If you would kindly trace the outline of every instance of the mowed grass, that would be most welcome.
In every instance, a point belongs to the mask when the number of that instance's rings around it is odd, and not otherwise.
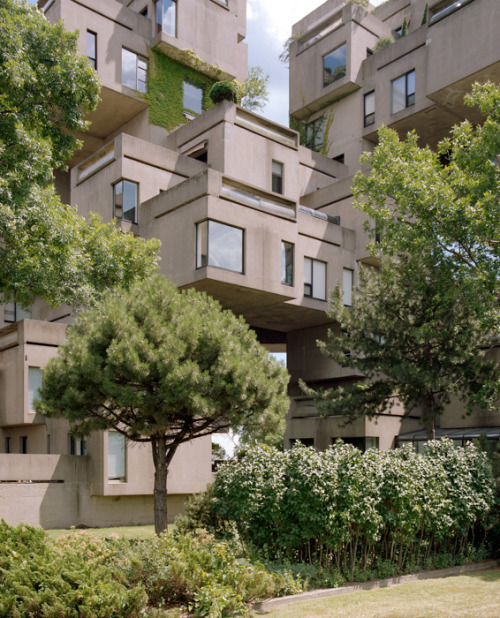
[[[500,569],[496,569],[469,574],[402,584],[389,588],[359,592],[307,602],[296,603],[280,609],[256,614],[277,618],[307,618],[311,617],[360,618],[426,618],[465,617],[500,618]]]
[[[108,537],[113,534],[117,535],[121,538],[134,538],[141,539],[153,537],[155,534],[154,529],[154,525],[144,525],[140,526],[126,526],[103,528],[87,528],[83,530],[78,528],[62,529],[57,529],[45,530],[50,539],[54,540],[64,535],[74,533],[80,533],[83,531],[94,536],[103,537]],[[168,528],[170,533],[173,529],[173,523]]]

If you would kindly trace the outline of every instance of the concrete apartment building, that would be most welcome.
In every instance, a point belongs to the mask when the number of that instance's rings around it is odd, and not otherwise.
[[[56,173],[58,193],[85,216],[91,211],[135,234],[162,240],[160,272],[179,286],[204,290],[247,320],[270,351],[286,351],[291,380],[286,447],[298,439],[322,449],[339,437],[363,447],[393,448],[401,439],[419,440],[419,412],[406,419],[396,412],[375,421],[361,420],[345,428],[340,418],[323,419],[297,386],[300,377],[312,385],[348,384],[359,377],[348,368],[335,365],[319,354],[316,344],[334,326],[326,315],[328,291],[341,281],[348,305],[360,263],[368,259],[362,214],[352,208],[351,183],[361,152],[376,145],[377,129],[383,122],[402,132],[415,127],[424,141],[433,145],[455,123],[472,114],[462,106],[463,95],[474,81],[500,79],[500,51],[494,34],[500,11],[495,0],[430,1],[427,24],[421,25],[426,0],[393,0],[374,10],[335,0],[329,0],[294,26],[295,39],[290,48],[290,110],[294,131],[225,101],[213,107],[207,93],[216,79],[245,79],[247,69],[246,0],[40,0],[39,5],[51,22],[62,19],[69,30],[79,29],[79,51],[90,58],[102,81],[101,104],[90,116],[92,124],[66,173]],[[94,433],[85,442],[72,439],[67,422],[42,418],[31,409],[44,365],[55,355],[73,318],[70,307],[50,308],[38,300],[28,312],[12,302],[0,309],[0,441],[0,515],[12,524],[21,521],[54,527],[84,524],[92,526],[152,522],[153,465],[149,448],[127,444],[114,432]],[[180,448],[169,472],[169,517],[180,511],[185,495],[202,490],[211,479],[211,438],[203,438]],[[441,430],[460,441],[482,430],[499,435],[500,415],[480,411],[464,420],[456,406],[441,418]],[[396,42],[375,54],[370,53],[379,37],[394,33]],[[406,16],[410,32],[403,38],[396,37]]]

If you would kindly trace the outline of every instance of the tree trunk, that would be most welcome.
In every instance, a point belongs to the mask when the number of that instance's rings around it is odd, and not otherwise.
[[[158,535],[167,529],[167,479],[168,469],[166,453],[167,450],[164,436],[159,436],[152,439],[152,448],[155,471],[154,478],[154,513],[155,533]]]
[[[433,393],[428,393],[425,398],[423,409],[423,420],[426,431],[427,440],[436,440],[435,423],[434,398]]]

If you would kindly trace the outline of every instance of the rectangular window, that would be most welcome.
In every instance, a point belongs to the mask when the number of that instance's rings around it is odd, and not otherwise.
[[[108,480],[125,480],[126,476],[126,441],[125,436],[115,431],[108,431]]]
[[[183,105],[184,109],[195,114],[201,114],[203,110],[203,89],[200,87],[190,83],[184,80],[183,89]]]
[[[272,191],[276,193],[283,194],[283,164],[279,162],[272,160]]]
[[[42,384],[42,369],[35,367],[28,367],[28,411],[34,411],[33,404],[34,400],[39,397],[39,390]]]
[[[69,434],[69,455],[87,455],[87,443],[85,439],[81,438],[76,438]]]
[[[27,449],[27,436],[21,436],[20,439],[20,443],[19,452],[22,454],[27,454],[28,450]]]
[[[351,306],[352,304],[353,275],[353,271],[349,269],[343,268],[343,304],[346,306]]]
[[[325,56],[323,58],[323,87],[329,86],[331,84],[346,75],[346,44],[344,44],[339,47]]]
[[[5,442],[5,452],[8,454],[12,453],[11,452],[11,439],[10,437],[6,437]]]
[[[323,147],[324,129],[324,119],[325,118],[321,117],[317,119],[310,122],[305,125],[305,141],[304,145],[308,148],[315,151],[319,151]]]
[[[282,240],[281,247],[281,283],[289,286],[293,286],[294,282],[294,244]]]
[[[140,92],[146,92],[147,70],[147,59],[135,53],[124,48],[122,48],[122,84]]]
[[[375,123],[375,92],[373,91],[364,95],[364,127],[370,126]]]
[[[415,69],[396,79],[391,82],[391,96],[392,106],[391,113],[393,114],[402,110],[415,104]]]
[[[177,37],[176,28],[176,0],[157,0],[155,3],[156,25],[156,33],[164,32],[174,37]]]
[[[17,322],[23,319],[31,319],[32,315],[31,306],[28,310],[23,309],[19,303],[13,302],[9,302],[4,305],[4,321],[11,323]]]
[[[320,300],[326,300],[326,263],[321,261],[306,257],[304,259],[304,296]]]
[[[138,184],[134,182],[126,180],[121,180],[113,186],[114,217],[137,224],[138,218]]]
[[[97,71],[97,33],[87,30],[86,36],[86,40],[87,56],[93,68]]]
[[[243,230],[235,227],[224,224],[212,220],[208,220],[197,224],[197,244],[196,267],[212,266],[239,273],[243,273]]]

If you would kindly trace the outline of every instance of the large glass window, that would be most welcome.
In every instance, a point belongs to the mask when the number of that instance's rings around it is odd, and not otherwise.
[[[114,216],[118,219],[122,219],[133,223],[137,223],[138,203],[138,187],[137,183],[126,180],[121,180],[113,186]]]
[[[347,306],[351,306],[352,304],[353,276],[353,271],[344,267],[343,272],[343,304]]]
[[[203,110],[203,89],[200,87],[190,83],[191,82],[184,81],[183,90],[183,106],[185,110],[192,112],[196,114],[201,114]]]
[[[392,106],[391,113],[393,114],[402,110],[415,104],[415,69],[396,79],[391,82],[391,94]]]
[[[346,43],[323,57],[323,86],[326,87],[346,75]]]
[[[97,69],[97,33],[87,30],[86,36],[86,40],[87,56],[91,63],[94,69]]]
[[[125,480],[126,476],[126,441],[125,436],[115,431],[108,431],[108,480]]]
[[[156,33],[163,32],[175,37],[177,36],[176,27],[176,0],[157,0],[155,3],[156,25]]]
[[[33,404],[35,398],[39,397],[39,390],[42,385],[42,369],[35,367],[28,367],[28,410],[31,411],[34,409]]]
[[[87,455],[87,443],[85,439],[81,438],[76,438],[69,434],[69,455]]]
[[[139,55],[124,48],[122,48],[122,84],[140,92],[146,92],[147,68],[147,59]]]
[[[364,127],[370,126],[375,123],[375,92],[373,91],[364,95]]]
[[[238,228],[210,220],[207,220],[197,224],[197,244],[196,267],[212,266],[240,273],[243,273],[243,230]]]
[[[281,283],[286,285],[293,286],[294,282],[293,280],[294,276],[294,244],[282,240],[281,247]]]
[[[31,319],[32,315],[31,308],[25,310],[19,303],[13,302],[9,302],[4,305],[4,322],[14,323],[23,319]]]
[[[283,193],[283,164],[279,162],[272,160],[272,191],[281,194]]]
[[[321,261],[306,257],[304,259],[304,296],[326,301],[326,263]]]
[[[321,117],[317,119],[310,122],[305,125],[305,146],[310,149],[315,151],[319,151],[323,145],[324,129],[324,119],[325,118]]]

